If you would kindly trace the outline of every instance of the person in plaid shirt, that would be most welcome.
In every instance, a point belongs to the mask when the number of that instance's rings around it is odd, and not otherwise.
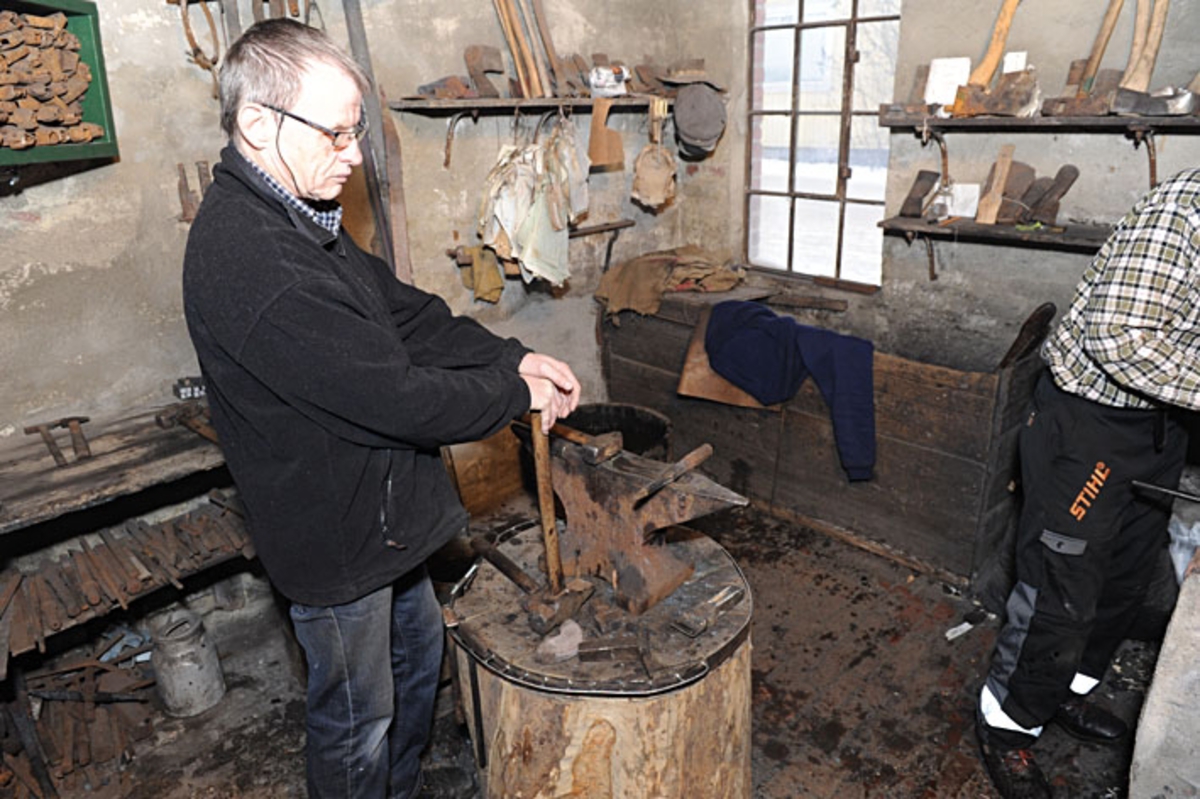
[[[1115,742],[1128,734],[1125,722],[1084,698],[1097,686],[1117,648],[1131,628],[1148,589],[1156,559],[1166,542],[1171,500],[1134,489],[1133,480],[1175,489],[1183,470],[1188,434],[1175,415],[1178,409],[1200,410],[1200,169],[1190,169],[1155,187],[1123,218],[1085,272],[1066,315],[1042,348],[1049,369],[1038,383],[1019,442],[1024,502],[1017,532],[1016,579],[978,706],[977,730],[984,762],[997,789],[1003,797],[1050,797],[1049,785],[1030,748],[1046,723],[1057,723],[1070,734],[1092,741]]]

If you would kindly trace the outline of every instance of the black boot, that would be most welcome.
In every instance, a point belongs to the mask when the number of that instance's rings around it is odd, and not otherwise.
[[[1035,738],[989,727],[977,713],[976,731],[982,758],[994,787],[1003,799],[1051,799],[1052,795],[1048,781],[1036,762],[1031,746]],[[1015,743],[1019,739],[1026,743]]]
[[[1059,706],[1052,720],[1074,737],[1088,741],[1102,743],[1113,743],[1124,737],[1129,730],[1125,722],[1108,711],[1088,701],[1083,696],[1075,695]]]

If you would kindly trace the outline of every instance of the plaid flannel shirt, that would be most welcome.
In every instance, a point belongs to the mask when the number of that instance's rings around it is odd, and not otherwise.
[[[1200,411],[1200,169],[1190,169],[1166,181],[1142,198],[1118,225],[1085,272],[1070,307],[1042,350],[1059,388],[1109,406],[1146,409],[1168,404]]]

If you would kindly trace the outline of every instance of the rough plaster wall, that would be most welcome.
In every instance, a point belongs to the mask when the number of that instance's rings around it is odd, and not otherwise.
[[[100,5],[100,24],[121,158],[119,163],[87,168],[72,164],[23,168],[17,187],[0,192],[0,234],[4,241],[4,257],[0,265],[0,360],[5,366],[5,378],[0,384],[0,447],[20,442],[24,425],[82,413],[98,419],[127,412],[130,408],[171,401],[170,387],[176,377],[195,373],[194,357],[182,321],[177,278],[187,226],[178,222],[175,163],[212,158],[218,146],[207,79],[183,60],[184,42],[175,7],[132,0],[111,0]]]
[[[537,117],[523,117],[515,125],[511,114],[483,115],[476,122],[466,117],[456,125],[450,169],[442,167],[448,119],[397,112],[405,162],[405,188],[416,283],[445,297],[456,311],[472,314],[500,334],[516,336],[531,346],[569,360],[584,384],[586,402],[605,399],[595,328],[601,309],[591,297],[603,270],[607,235],[574,239],[571,244],[572,277],[562,291],[510,279],[497,306],[474,302],[444,250],[478,243],[475,220],[483,183],[502,144],[529,137]],[[609,126],[623,135],[626,170],[592,174],[589,180],[590,208],[584,226],[627,218],[637,225],[621,232],[612,253],[612,264],[644,252],[690,243],[700,244],[728,257],[740,249],[738,183],[744,143],[732,125],[713,156],[698,164],[680,164],[677,203],[658,214],[650,213],[629,201],[634,159],[649,139],[645,111],[619,110],[610,114]],[[621,1],[581,4],[564,0],[545,0],[545,11],[559,54],[602,52],[633,66],[648,56],[661,65],[692,57],[705,57],[708,70],[726,86],[742,82],[742,49],[729,34],[730,15],[679,14],[676,4]],[[414,0],[376,3],[366,12],[377,78],[391,99],[413,94],[417,86],[444,76],[466,74],[461,55],[468,44],[491,44],[508,53],[491,3],[458,8],[450,21],[436,4]],[[572,116],[579,140],[586,146],[591,115],[579,111]],[[734,105],[742,93],[731,91],[730,118],[738,118]]]
[[[215,159],[223,142],[207,76],[187,62],[177,6],[133,0],[107,0],[100,5],[100,23],[121,157],[115,164],[26,168],[16,191],[0,189],[0,230],[6,249],[0,268],[0,358],[6,373],[0,388],[0,448],[24,442],[23,426],[80,412],[98,421],[173,401],[170,388],[176,378],[198,372],[181,313],[178,278],[188,227],[179,221],[176,164]],[[475,241],[474,220],[480,189],[500,144],[512,136],[511,119],[501,116],[460,123],[452,168],[442,169],[446,121],[397,113],[404,148],[405,182],[417,284],[444,296],[457,311],[475,315],[501,333],[572,361],[584,382],[588,400],[604,399],[595,329],[598,308],[591,296],[600,274],[608,237],[579,238],[572,243],[573,278],[564,294],[511,281],[497,307],[473,302],[443,250]],[[742,145],[732,129],[711,159],[680,172],[678,204],[656,217],[630,204],[628,197],[633,159],[646,141],[645,114],[620,112],[610,124],[624,134],[628,171],[593,175],[590,224],[622,218],[635,218],[638,227],[621,232],[612,262],[650,250],[692,241],[732,255],[740,240],[733,216]],[[728,86],[740,81],[740,36],[728,37],[729,16],[678,14],[676,4],[625,1],[588,4],[549,0],[544,4],[560,51],[603,52],[636,64],[647,54],[663,64],[685,57],[707,56],[711,72]],[[448,5],[420,0],[365,0],[363,8],[377,78],[391,99],[411,93],[420,82],[463,72],[462,51],[470,43],[504,44],[490,3]],[[348,41],[339,3],[319,5],[330,34],[343,45]],[[203,46],[209,42],[197,9],[192,16]],[[584,142],[590,117],[580,113],[575,119]]]
[[[881,349],[960,368],[991,369],[1002,356],[1025,317],[1041,302],[1052,301],[1065,310],[1089,255],[969,244],[935,243],[940,279],[930,282],[924,244],[885,236],[884,288],[875,303],[856,303],[849,323],[875,338]],[[1147,154],[1119,134],[971,134],[947,133],[951,176],[957,181],[982,182],[1002,143],[1016,144],[1016,159],[1030,164],[1041,174],[1052,174],[1063,164],[1074,163],[1082,174],[1063,200],[1059,220],[1115,222],[1149,186]],[[935,57],[970,56],[975,64],[986,49],[999,0],[904,0],[895,97],[908,98],[917,66]],[[1006,49],[1027,51],[1029,63],[1036,66],[1044,96],[1060,95],[1070,60],[1088,56],[1106,6],[1093,0],[1061,0],[1052,4],[1022,4],[1017,11]],[[1194,44],[1200,34],[1200,9],[1196,3],[1173,3],[1151,88],[1187,84],[1197,72]],[[892,135],[887,198],[888,215],[896,213],[918,169],[941,170],[937,145],[923,146],[911,133],[895,131]],[[1200,162],[1200,135],[1157,136],[1159,179]],[[1129,53],[1135,3],[1127,3],[1101,66],[1122,69]]]

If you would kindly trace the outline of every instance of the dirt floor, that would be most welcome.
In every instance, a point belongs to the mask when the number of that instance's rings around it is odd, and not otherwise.
[[[973,723],[973,698],[984,673],[998,624],[945,584],[816,532],[748,510],[717,514],[692,525],[720,542],[742,566],[754,593],[752,770],[755,799],[887,797],[994,797],[977,757]],[[176,719],[154,712],[149,735],[132,745],[132,758],[95,766],[63,796],[153,799],[298,799],[306,795],[303,779],[304,708],[295,652],[274,603],[260,599],[237,611],[216,611],[207,622],[215,630],[228,692],[216,707],[194,718]],[[1125,797],[1132,741],[1112,748],[1080,744],[1051,726],[1037,747],[1060,797]],[[430,782],[424,797],[471,799],[480,795],[465,731],[457,724],[449,683],[443,689],[434,744],[426,759]],[[1102,700],[1131,723],[1135,722],[1157,653],[1153,643],[1127,642],[1101,688]],[[967,622],[951,641],[946,634]]]

